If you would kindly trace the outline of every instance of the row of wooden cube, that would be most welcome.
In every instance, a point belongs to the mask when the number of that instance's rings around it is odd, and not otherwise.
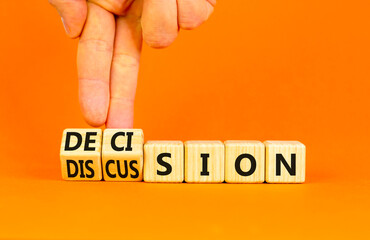
[[[188,141],[184,143],[180,141],[149,141],[144,144],[144,137],[142,129],[106,129],[103,134],[101,129],[66,129],[63,134],[60,155],[63,180],[93,180],[118,181],[136,181],[155,182],[186,182],[193,183],[202,182],[219,183],[225,181],[229,183],[260,183],[265,181],[272,183],[300,183],[305,181],[305,146],[297,141],[267,141],[263,143],[259,141],[213,141]]]

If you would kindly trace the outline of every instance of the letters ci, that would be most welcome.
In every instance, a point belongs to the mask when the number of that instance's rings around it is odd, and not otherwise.
[[[122,145],[122,147],[119,147],[116,145],[116,141],[117,137],[122,136],[128,135],[127,136],[127,140],[126,151],[132,151],[132,140],[133,132],[126,132],[128,133],[122,132],[118,132],[114,134],[111,139],[111,143],[112,149],[114,149],[116,151],[125,151],[125,149]]]

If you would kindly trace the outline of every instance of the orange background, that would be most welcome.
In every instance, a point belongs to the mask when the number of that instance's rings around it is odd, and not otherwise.
[[[63,128],[87,127],[80,112],[78,101],[76,62],[77,40],[68,40],[56,12],[46,1],[6,1],[1,2],[0,13],[0,117],[0,239],[123,239],[158,238],[163,239],[198,238],[207,239],[237,237],[288,239],[334,238],[339,239],[369,239],[370,191],[369,108],[370,100],[370,4],[366,1],[318,1],[264,1],[248,0],[218,1],[215,12],[208,22],[198,29],[190,32],[182,31],[176,42],[167,50],[154,50],[144,46],[135,108],[135,127],[144,129],[146,140],[169,139],[214,139],[299,140],[307,145],[307,183],[298,185],[246,184],[149,184],[145,183],[69,182],[61,181],[59,150]]]

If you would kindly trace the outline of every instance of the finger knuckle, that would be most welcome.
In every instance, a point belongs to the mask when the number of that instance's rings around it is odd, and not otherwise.
[[[169,33],[163,34],[159,33],[155,33],[153,34],[148,34],[144,35],[145,42],[151,47],[154,48],[163,48],[167,47],[176,39],[177,35],[177,32],[175,35],[174,33],[170,34]]]
[[[136,58],[125,53],[121,52],[115,52],[113,56],[113,61],[112,59],[113,64],[117,65],[122,68],[129,68],[131,69],[140,67],[139,66],[139,60]]]
[[[88,38],[86,39],[80,39],[80,44],[88,46],[89,48],[99,52],[112,52],[113,50],[113,42],[109,42],[105,40],[100,39],[96,39]]]
[[[203,19],[205,18],[198,15],[191,15],[193,16],[188,16],[180,18],[179,23],[179,24],[181,28],[186,30],[190,30],[194,29],[198,27],[206,20]]]

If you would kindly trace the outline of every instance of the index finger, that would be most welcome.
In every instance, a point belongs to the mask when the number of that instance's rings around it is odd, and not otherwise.
[[[111,80],[110,87],[111,98],[106,127],[111,128],[133,128],[134,103],[138,74],[140,57],[142,42],[142,34],[140,20],[141,8],[142,0],[136,0],[131,7],[127,14],[128,15],[118,17],[116,23],[116,32],[114,50],[111,71]]]
[[[109,104],[109,84],[111,63],[112,59],[115,30],[115,20],[113,15],[99,6],[92,3],[88,3],[88,14],[85,26],[80,39],[79,43],[77,60],[79,84],[79,96],[81,108],[85,119],[91,126],[98,126],[103,125],[106,121]]]

